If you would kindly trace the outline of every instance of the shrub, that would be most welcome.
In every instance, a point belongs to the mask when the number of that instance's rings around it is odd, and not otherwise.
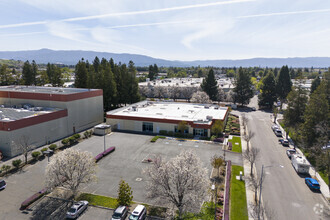
[[[186,138],[192,139],[194,136],[193,134],[189,133],[187,135],[186,133]]]
[[[73,136],[72,136],[68,138],[69,140],[69,144],[72,145],[77,142],[76,138]]]
[[[57,147],[57,145],[55,144],[51,144],[49,147],[50,150],[55,151],[55,150]]]
[[[102,159],[104,155],[103,156],[103,152],[99,154],[95,157],[95,161],[97,162],[101,159]]]
[[[5,172],[6,175],[8,171],[9,171],[11,167],[10,165],[3,165],[1,168],[1,170]]]
[[[74,134],[73,137],[77,140],[81,138],[81,136],[78,132],[77,134]]]
[[[105,156],[113,152],[114,150],[115,152],[115,147],[111,147],[109,148],[102,153],[103,155],[104,156]]]
[[[15,168],[19,168],[20,164],[22,163],[21,159],[16,159],[18,160],[14,160],[13,159],[12,164]]]
[[[173,131],[169,131],[167,132],[168,136],[173,136],[174,134],[174,132]]]
[[[69,143],[69,139],[67,138],[64,139],[60,142],[65,146],[67,146]]]
[[[24,210],[25,209],[34,202],[38,200],[40,198],[45,194],[46,194],[47,190],[48,189],[42,189],[42,190],[37,193],[36,193],[27,199],[22,203],[21,204],[20,210]]]
[[[85,139],[89,138],[89,131],[85,131],[83,134]]]
[[[167,131],[165,130],[160,130],[159,133],[161,135],[167,135]]]
[[[213,134],[210,139],[212,141],[214,141],[216,138],[215,134],[214,136]]]
[[[34,159],[37,160],[38,158],[41,154],[39,151],[34,151],[36,152],[32,152],[32,154],[31,154]]]
[[[41,149],[41,153],[43,153],[49,149],[46,147]]]

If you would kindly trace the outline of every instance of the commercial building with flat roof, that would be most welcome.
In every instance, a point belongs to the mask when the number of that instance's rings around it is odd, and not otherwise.
[[[205,136],[210,137],[211,133],[211,128],[216,120],[226,121],[229,113],[227,107],[219,107],[218,105],[185,103],[167,102],[154,102],[144,101],[135,104],[111,111],[107,112],[107,124],[110,124],[114,128],[118,130],[137,132],[153,133],[157,134],[162,130],[177,132],[178,124],[183,121],[187,122],[188,127],[187,132],[196,136]]]
[[[17,146],[22,138],[28,139],[28,144],[37,147],[50,143],[83,130],[90,128],[103,121],[103,91],[96,89],[86,89],[70,88],[48,87],[26,86],[2,86],[0,89],[0,150],[4,155],[9,157],[17,155],[21,153]]]

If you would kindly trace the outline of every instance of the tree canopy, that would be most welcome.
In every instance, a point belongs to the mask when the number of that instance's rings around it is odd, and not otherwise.
[[[249,100],[253,97],[254,93],[253,85],[251,80],[251,76],[249,72],[241,67],[240,67],[237,75],[236,75],[234,83],[235,87],[233,90],[234,94],[234,102],[239,104],[242,105],[246,105],[251,101]]]
[[[292,84],[289,71],[288,66],[283,66],[280,70],[280,71],[277,77],[276,86],[277,95],[281,102],[282,103],[285,101],[287,96],[291,90]]]
[[[270,71],[263,79],[262,81],[262,85],[260,87],[261,92],[258,97],[258,105],[261,106],[266,106],[271,109],[273,105],[276,100],[276,86],[275,77],[273,73],[273,72]]]
[[[217,100],[218,92],[218,87],[217,82],[215,78],[213,69],[210,69],[208,74],[206,78],[204,79],[201,85],[202,90],[208,94],[209,98],[213,101]]]

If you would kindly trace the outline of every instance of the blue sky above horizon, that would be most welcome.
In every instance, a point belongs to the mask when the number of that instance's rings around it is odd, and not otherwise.
[[[46,48],[57,50],[88,50],[104,52],[141,54],[163,59],[176,60],[237,59],[260,57],[313,57],[330,56],[330,2],[321,0],[193,0],[58,0],[0,0],[1,11],[0,18],[0,51],[32,50]]]

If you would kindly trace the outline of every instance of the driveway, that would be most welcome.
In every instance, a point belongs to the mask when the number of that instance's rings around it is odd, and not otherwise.
[[[160,155],[166,160],[167,160],[176,156],[183,150],[193,150],[200,158],[204,165],[208,170],[208,175],[210,175],[212,168],[210,164],[210,160],[213,155],[223,155],[221,148],[219,144],[207,143],[196,141],[179,141],[175,139],[158,139],[155,144],[150,142],[152,136],[132,134],[122,133],[118,132],[106,137],[106,144],[110,146],[116,146],[116,151],[103,159],[98,163],[99,169],[97,174],[98,178],[98,181],[89,185],[81,190],[83,191],[91,193],[116,197],[118,188],[119,181],[122,179],[126,181],[132,188],[134,199],[136,201],[154,204],[154,201],[147,199],[145,187],[146,187],[146,177],[143,173],[143,169],[147,168],[150,164],[141,162],[145,159],[151,158],[155,155]],[[236,164],[241,164],[242,162],[241,155],[233,152],[226,152],[226,160],[230,159]],[[85,144],[88,145],[87,141],[79,145],[79,149],[85,149]],[[98,148],[100,146],[94,146]]]

